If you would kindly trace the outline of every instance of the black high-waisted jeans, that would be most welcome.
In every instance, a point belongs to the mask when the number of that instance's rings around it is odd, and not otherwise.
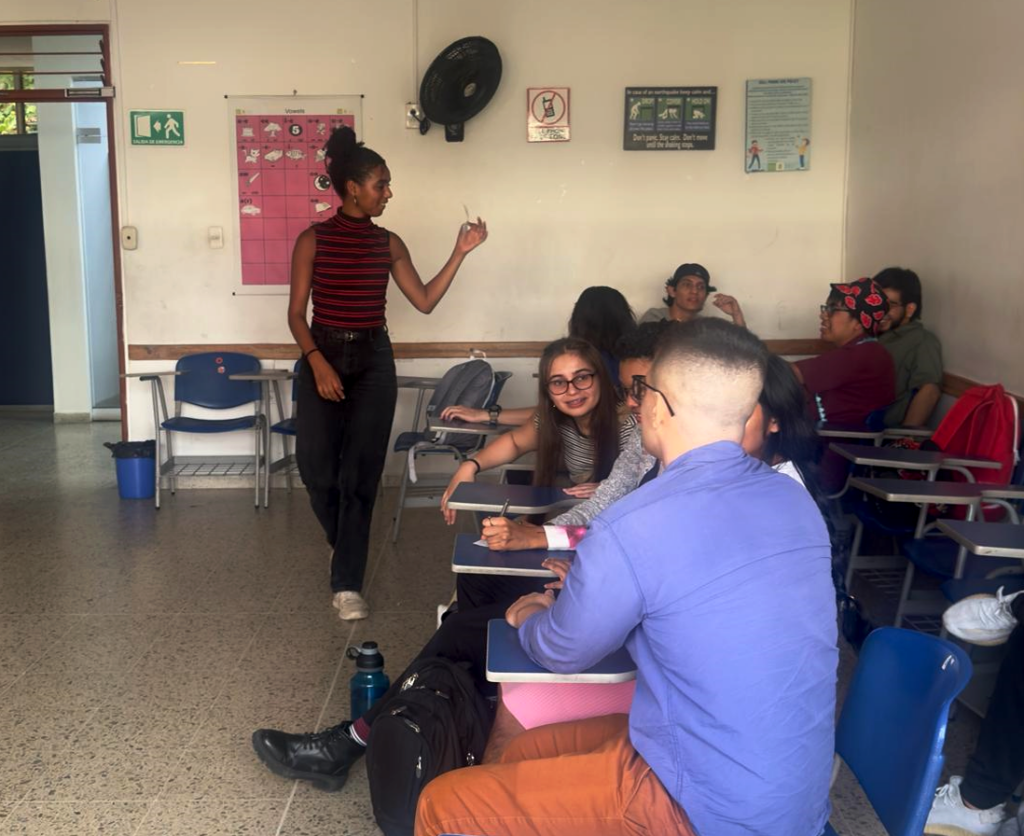
[[[311,330],[318,347],[341,378],[345,398],[339,402],[327,401],[318,394],[315,378],[307,360],[301,364],[298,382],[296,456],[301,478],[306,486],[314,512],[334,550],[331,568],[331,591],[361,591],[367,561],[371,519],[379,481],[384,467],[397,397],[396,369],[391,344],[385,328],[376,329],[368,340],[345,341],[343,332],[314,324]]]

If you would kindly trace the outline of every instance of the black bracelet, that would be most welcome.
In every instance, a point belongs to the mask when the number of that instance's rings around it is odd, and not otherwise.
[[[308,357],[312,354],[318,352],[323,353],[318,347],[314,347],[314,348],[303,354],[303,359],[308,360]]]
[[[477,475],[481,470],[481,466],[479,462],[475,458],[469,457],[465,461],[474,465],[475,465]]]

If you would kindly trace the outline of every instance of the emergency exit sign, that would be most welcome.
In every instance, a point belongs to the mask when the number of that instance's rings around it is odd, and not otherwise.
[[[184,146],[184,113],[180,110],[131,110],[130,118],[131,145],[139,145]]]

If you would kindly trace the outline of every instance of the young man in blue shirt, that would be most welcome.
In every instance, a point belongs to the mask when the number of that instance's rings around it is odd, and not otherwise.
[[[551,671],[580,672],[624,644],[637,664],[636,696],[629,714],[536,728],[515,738],[497,764],[450,772],[428,785],[418,804],[417,836],[454,832],[570,836],[638,832],[716,836],[819,836],[828,818],[837,653],[829,535],[815,503],[798,483],[743,453],[739,442],[762,387],[764,360],[762,344],[742,328],[708,319],[669,335],[640,391],[644,447],[662,463],[663,473],[598,516],[581,545],[559,598],[533,593],[514,604],[507,614],[529,656]]]

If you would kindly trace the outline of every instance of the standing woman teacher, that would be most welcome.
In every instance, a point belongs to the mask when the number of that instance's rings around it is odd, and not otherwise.
[[[298,382],[297,463],[314,511],[333,549],[331,572],[333,602],[343,620],[363,619],[369,608],[360,594],[366,567],[371,516],[385,460],[397,396],[395,363],[384,316],[389,275],[416,309],[429,314],[445,294],[466,255],[487,239],[486,224],[481,221],[462,225],[450,258],[434,278],[424,285],[401,238],[371,221],[382,214],[392,194],[389,169],[381,156],[357,141],[353,129],[343,126],[332,133],[325,147],[327,173],[342,203],[335,216],[304,231],[296,241],[292,261],[288,325],[303,355]],[[313,303],[312,325],[306,319],[310,295]]]

